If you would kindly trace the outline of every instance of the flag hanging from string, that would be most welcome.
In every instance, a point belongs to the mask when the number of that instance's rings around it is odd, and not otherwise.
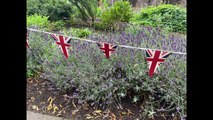
[[[115,53],[115,51],[117,47],[116,45],[113,45],[105,43],[100,43],[98,42],[97,44],[100,49],[102,50],[105,55],[108,60],[114,51]]]
[[[51,34],[51,35],[56,41],[56,43],[59,47],[61,51],[68,60],[69,55],[68,48],[69,46],[70,48],[70,38],[68,37],[60,36],[62,35]]]
[[[146,56],[147,56],[146,60],[148,63],[149,72],[149,76],[152,77],[154,73],[155,73],[157,69],[160,65],[162,63],[163,63],[168,56],[171,55],[171,52],[162,51],[158,50],[146,50]]]
[[[29,43],[28,38],[29,40],[28,35],[29,34],[26,34],[26,47],[29,48]]]
[[[135,49],[146,50],[150,48],[133,47],[133,46],[122,45],[118,45],[116,46],[127,48]],[[72,38],[76,40],[80,40],[90,42],[96,43],[98,41],[88,40],[90,39],[85,39],[73,37],[68,36],[70,37],[68,38]],[[34,31],[35,32],[39,32],[52,35],[52,34],[56,34],[54,33],[43,31],[42,31],[34,29],[27,28],[27,30]],[[174,54],[180,54],[185,55],[188,53],[179,52],[169,51]]]

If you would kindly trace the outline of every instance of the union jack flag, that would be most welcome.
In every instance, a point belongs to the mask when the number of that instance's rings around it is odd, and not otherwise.
[[[117,47],[116,45],[113,45],[105,43],[97,43],[98,47],[103,51],[107,59],[109,59],[109,58],[115,50]]]
[[[29,43],[28,38],[29,40],[28,35],[29,34],[26,34],[26,47],[29,48]]]
[[[172,53],[170,52],[166,52],[158,50],[146,50],[146,54],[147,58],[146,59],[148,63],[149,71],[149,76],[152,77],[154,73],[155,73],[157,69],[160,65],[160,64],[164,62],[167,57]]]
[[[70,38],[69,37],[65,37],[60,35],[53,34],[51,35],[56,41],[56,45],[57,43],[61,51],[68,60],[69,55],[68,48],[69,46],[70,48]]]

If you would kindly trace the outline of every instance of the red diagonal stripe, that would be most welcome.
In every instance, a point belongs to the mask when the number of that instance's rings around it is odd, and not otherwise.
[[[66,48],[67,47],[71,46],[69,45],[71,44],[66,44],[64,41],[64,37],[63,36],[59,36],[59,41],[61,42],[55,42],[59,45],[61,45],[62,51],[66,58],[68,58],[68,54]]]
[[[115,50],[109,48],[109,44],[105,44],[105,42],[103,48],[99,48],[104,51],[106,57],[109,59],[110,55],[110,52],[115,51]]]
[[[154,57],[152,58],[147,58],[146,60],[149,62],[151,62],[151,65],[149,71],[149,76],[152,77],[156,69],[157,65],[159,62],[162,62],[166,59],[163,59],[159,58],[161,53],[161,51],[156,50],[154,53]]]

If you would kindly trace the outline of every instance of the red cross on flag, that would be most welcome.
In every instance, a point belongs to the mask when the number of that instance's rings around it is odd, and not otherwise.
[[[109,58],[113,52],[114,52],[117,47],[116,45],[113,45],[105,43],[97,43],[98,47],[103,51],[107,59],[109,59]]]
[[[172,53],[170,52],[166,52],[158,50],[146,50],[146,54],[147,58],[146,59],[148,63],[149,71],[149,75],[151,78],[156,71],[157,67],[159,67],[161,63],[163,63],[167,57]]]
[[[70,43],[69,45],[70,41],[70,38],[69,37],[65,37],[60,35],[53,34],[51,35],[56,41],[56,45],[57,43],[61,51],[67,59],[69,56],[68,47],[70,47]]]
[[[29,40],[28,42],[29,37],[28,39],[28,34],[26,34],[26,47],[30,48],[29,47]]]

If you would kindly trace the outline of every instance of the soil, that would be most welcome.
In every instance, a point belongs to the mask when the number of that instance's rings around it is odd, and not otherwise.
[[[141,117],[143,110],[141,104],[143,103],[134,104],[130,101],[127,99],[123,101],[122,102],[122,107],[124,108],[118,108],[114,106],[112,109],[100,110],[96,108],[90,106],[86,103],[80,104],[78,104],[76,100],[69,97],[70,95],[71,97],[72,93],[73,92],[67,93],[56,88],[49,80],[28,78],[27,81],[27,110],[31,111],[48,115],[55,116],[72,119],[73,120],[126,120],[143,120]],[[149,120],[178,120],[177,118],[169,119],[161,115],[157,117],[148,119]]]

